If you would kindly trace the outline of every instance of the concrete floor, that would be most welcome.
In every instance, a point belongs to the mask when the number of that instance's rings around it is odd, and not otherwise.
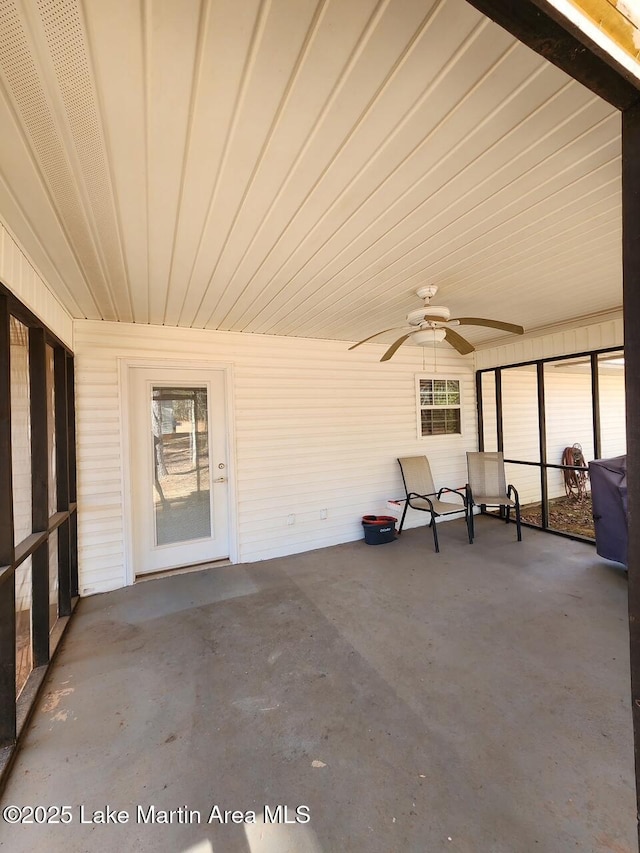
[[[81,601],[8,784],[2,805],[71,805],[72,825],[0,826],[0,849],[8,851],[196,851],[200,853],[437,853],[553,853],[636,850],[632,736],[629,699],[626,579],[623,570],[598,558],[592,547],[527,529],[517,545],[513,526],[480,519],[474,546],[468,546],[461,521],[442,525],[440,555],[434,555],[428,530],[410,530],[394,543],[375,547],[357,542],[279,560],[173,576]],[[257,812],[280,805],[309,807],[309,823],[276,825],[207,823],[211,808]],[[199,811],[201,823],[136,824],[136,805],[164,810]],[[107,806],[130,813],[128,825],[79,824],[81,803],[85,821]]]

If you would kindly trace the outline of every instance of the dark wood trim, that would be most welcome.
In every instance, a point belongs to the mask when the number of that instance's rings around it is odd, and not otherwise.
[[[51,533],[67,520],[71,513],[69,512],[57,512],[51,516],[48,520],[48,532]]]
[[[640,578],[638,574],[640,570],[640,325],[637,320],[640,315],[640,157],[640,105],[624,111],[622,118],[622,216],[623,238],[623,289],[624,311],[626,417],[627,439],[628,531],[628,594],[631,685],[637,793],[640,776]],[[640,797],[637,797],[638,813],[640,813]],[[640,839],[640,822],[638,828]]]
[[[16,546],[15,551],[14,566],[17,567],[22,563],[30,556],[31,556],[47,537],[47,530],[34,532],[23,540]]]
[[[546,463],[545,467],[549,469],[582,471],[586,472],[589,470],[588,466],[566,465],[551,463]],[[524,460],[505,458],[504,463],[536,467],[540,467],[542,463],[528,460]]]
[[[69,514],[69,564],[70,586],[70,593],[72,600],[78,596],[79,590],[78,563],[77,530],[77,521],[78,519],[76,511]]]
[[[32,488],[32,531],[38,531],[46,529],[48,518],[48,469],[49,465],[48,452],[46,360],[46,345],[44,328],[29,328],[29,370],[30,392],[31,454]]]
[[[603,349],[583,351],[576,353],[553,356],[521,362],[511,363],[507,365],[501,365],[500,368],[505,370],[515,368],[527,366],[534,366],[540,363],[544,364],[567,360],[572,361],[578,359],[585,359],[585,365],[592,355],[595,354],[599,356],[610,353],[623,353],[624,349],[624,345],[616,345],[618,346],[608,347]],[[482,368],[476,371],[480,373],[494,372],[498,368],[494,367]]]
[[[541,467],[540,472],[541,498],[541,523],[543,529],[547,529],[549,521],[547,462],[546,408],[544,373],[544,364],[538,363],[536,368],[537,388],[538,425],[539,429],[539,450]]]
[[[55,406],[57,504],[58,513],[64,513],[66,517],[58,527],[58,565],[59,595],[59,615],[64,616],[71,614],[71,574],[70,531],[68,522],[69,492],[69,433],[68,428],[67,359],[65,351],[60,348],[55,348],[54,354]]]
[[[29,365],[30,399],[32,512],[32,532],[46,531],[48,520],[48,469],[49,465],[48,452],[46,355],[45,332],[43,328],[31,327],[29,331]],[[49,550],[45,534],[39,534],[45,539],[32,550],[32,620],[33,668],[46,664],[49,659]]]
[[[55,421],[56,449],[56,473],[57,511],[68,511],[69,503],[69,482],[68,423],[67,380],[66,353],[61,348],[54,348]]]
[[[10,317],[8,299],[0,294],[0,565],[13,566],[15,556],[12,481],[10,345]],[[4,571],[0,585],[0,747],[10,744],[16,737],[16,716],[15,703],[16,681],[16,631],[14,571]]]
[[[15,741],[16,735],[16,626],[15,609],[15,575],[12,571],[3,573],[0,577],[0,748],[10,745]]]
[[[67,354],[66,359],[66,383],[67,405],[68,453],[69,491],[69,502],[75,504],[77,496],[76,445],[75,402],[75,370],[73,357]]]
[[[503,426],[502,401],[502,376],[500,368],[495,368],[495,394],[496,416],[496,431],[497,449],[500,453],[504,451]]]
[[[526,45],[573,78],[617,108],[623,110],[640,103],[640,83],[611,57],[548,3],[543,0],[467,0],[470,4]]]
[[[484,424],[483,405],[482,382],[482,377],[480,373],[476,371],[475,382],[477,414],[478,430],[478,450],[482,453],[484,450]]]
[[[0,281],[0,296],[7,297],[9,308],[9,312],[13,315],[29,328],[34,327],[44,328],[47,342],[51,345],[60,347],[71,355],[74,355],[67,345],[52,332],[46,328],[40,319],[32,312]]]
[[[7,299],[0,296],[0,565],[10,565],[14,559],[14,529],[12,484],[11,410],[10,342],[10,315]]]
[[[20,737],[25,732],[36,707],[36,701],[46,681],[48,666],[42,666],[32,671],[17,701],[16,711],[17,725],[17,736]],[[18,751],[15,742],[0,749],[0,797],[2,796]],[[51,661],[60,647],[70,622],[70,617],[58,618],[50,637]],[[72,611],[76,607],[78,599],[73,599],[72,604]]]
[[[600,459],[602,454],[601,451],[601,424],[600,401],[599,366],[598,355],[595,353],[591,353],[591,380],[592,402],[593,432],[594,454],[594,459]]]
[[[37,691],[44,681],[51,654],[75,604],[77,584],[77,544],[74,538],[77,532],[77,507],[75,491],[75,449],[69,445],[75,440],[75,429],[70,431],[69,424],[75,417],[73,394],[73,353],[0,283],[0,785],[4,784],[11,763],[16,753],[16,743],[34,706]],[[10,320],[12,315],[29,329],[29,362],[31,453],[32,533],[16,546],[14,538],[11,432],[11,353]],[[31,613],[33,669],[16,701],[16,612],[15,583],[16,569],[31,556]],[[49,519],[49,466],[47,394],[47,344],[53,347],[54,361],[57,492],[57,510]],[[59,618],[51,633],[49,607],[49,536],[58,529],[59,581]],[[69,501],[71,480],[74,488],[73,501]]]

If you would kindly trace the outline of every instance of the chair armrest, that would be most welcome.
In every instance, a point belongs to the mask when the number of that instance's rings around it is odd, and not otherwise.
[[[519,497],[517,489],[511,484],[509,484],[507,488],[507,494],[510,498],[513,493],[516,503],[519,503]]]
[[[461,497],[464,505],[466,506],[467,500],[466,491],[463,491],[463,489],[458,489],[451,487],[445,486],[440,489],[437,494],[437,498],[440,499],[443,492],[454,493]]]
[[[429,505],[432,512],[433,510],[433,504],[430,498],[436,496],[434,492],[429,495],[425,494],[421,494],[413,492],[409,492],[411,493],[407,493],[407,502],[411,507],[411,499],[416,498],[425,500]]]

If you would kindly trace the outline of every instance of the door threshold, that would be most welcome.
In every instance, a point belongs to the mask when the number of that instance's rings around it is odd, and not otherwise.
[[[177,575],[195,572],[211,568],[223,567],[232,565],[231,561],[227,558],[217,560],[209,561],[202,563],[194,564],[138,575],[135,578],[135,583],[144,582]]]

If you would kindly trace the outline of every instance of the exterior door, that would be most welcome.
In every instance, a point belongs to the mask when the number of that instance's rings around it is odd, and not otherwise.
[[[202,370],[131,367],[129,375],[130,411],[131,486],[133,521],[133,574],[137,575],[224,558],[229,555],[227,459],[227,434],[225,410],[224,375],[223,370]]]

